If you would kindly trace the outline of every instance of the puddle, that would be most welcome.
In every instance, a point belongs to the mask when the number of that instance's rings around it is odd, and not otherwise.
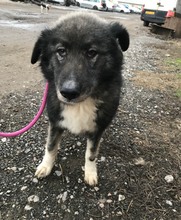
[[[33,31],[38,29],[38,30],[42,29],[46,27],[46,25],[42,23],[40,24],[33,24],[29,23],[31,24],[21,22],[19,21],[12,21],[4,20],[0,20],[0,26],[2,27],[6,27],[19,28],[21,29]]]

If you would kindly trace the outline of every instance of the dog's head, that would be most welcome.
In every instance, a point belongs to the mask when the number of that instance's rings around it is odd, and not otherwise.
[[[56,26],[51,29],[47,29],[42,32],[36,43],[32,54],[31,63],[34,64],[40,59],[40,63],[44,76],[49,82],[54,83],[59,100],[66,103],[70,103],[70,104],[79,102],[94,94],[95,92],[95,88],[101,87],[102,83],[109,82],[120,73],[122,62],[122,51],[126,51],[129,46],[129,36],[127,31],[123,26],[118,23],[109,23],[92,14],[78,13],[74,13],[74,14],[67,16],[59,21]]]

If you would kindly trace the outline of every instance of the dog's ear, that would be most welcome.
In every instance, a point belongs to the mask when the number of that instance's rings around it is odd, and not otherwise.
[[[44,49],[46,44],[46,47],[51,38],[51,30],[49,29],[44,29],[46,30],[42,31],[41,35],[40,35],[35,44],[34,47],[31,58],[31,63],[34,64],[38,61]]]
[[[36,42],[34,46],[34,47],[31,58],[31,63],[34,64],[37,62],[42,52],[42,36],[40,36]]]
[[[118,39],[118,41],[122,50],[122,51],[126,51],[128,49],[130,41],[129,39],[129,35],[126,29],[121,25],[117,22],[113,23],[112,23],[110,28],[111,30],[111,32],[116,39]]]

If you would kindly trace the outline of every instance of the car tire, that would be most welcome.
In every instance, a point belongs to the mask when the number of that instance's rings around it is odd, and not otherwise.
[[[93,6],[94,11],[95,10],[98,10],[97,6]]]
[[[66,0],[64,1],[65,5],[65,6],[69,7],[71,5],[71,1],[70,0]]]
[[[149,22],[148,21],[144,21],[143,23],[143,27],[144,26],[148,27],[149,26]]]
[[[77,6],[80,7],[80,3],[78,2],[77,1]]]
[[[124,13],[123,9],[122,11],[121,9],[120,13]]]

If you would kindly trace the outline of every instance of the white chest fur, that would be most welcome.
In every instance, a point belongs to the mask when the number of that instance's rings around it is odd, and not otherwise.
[[[68,129],[71,132],[75,134],[79,134],[88,131],[93,131],[95,130],[96,122],[95,124],[96,114],[96,110],[97,110],[95,101],[93,99],[89,98],[82,102],[74,105],[65,105],[64,110],[63,110],[61,115],[63,118],[63,119],[60,123],[60,125],[64,128]]]

